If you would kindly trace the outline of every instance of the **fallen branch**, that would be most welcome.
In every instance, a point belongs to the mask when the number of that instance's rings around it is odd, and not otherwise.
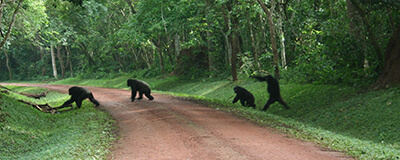
[[[14,91],[6,87],[0,85],[0,88],[6,89],[7,91],[11,91],[16,93],[19,94],[29,97],[35,98],[36,99],[40,99],[42,97],[46,97],[48,92],[50,91],[48,90],[45,92],[37,94],[33,94],[21,92]]]
[[[22,100],[17,100],[20,102],[24,103],[33,107],[43,112],[47,113],[51,113],[53,114],[59,112],[59,108],[60,109],[67,107],[72,107],[70,108],[62,111],[67,111],[73,109],[72,104],[65,106],[52,107],[48,104],[47,103],[45,104],[37,104],[30,102],[29,102]]]

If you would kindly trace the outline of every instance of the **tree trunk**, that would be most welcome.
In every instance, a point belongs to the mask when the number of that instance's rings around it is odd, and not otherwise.
[[[270,36],[272,48],[273,56],[273,65],[275,69],[274,72],[276,80],[277,79],[279,79],[279,68],[278,64],[279,59],[278,58],[279,56],[277,51],[277,47],[276,38],[275,29],[273,21],[273,18],[269,10],[265,4],[262,0],[257,0],[261,6],[263,10],[266,14],[268,19],[269,29],[270,27],[270,32],[271,36]]]
[[[85,55],[87,57],[89,64],[90,68],[91,67],[98,65],[96,63],[90,55],[88,50],[87,49],[86,45],[82,42],[79,44],[78,43],[79,47]]]
[[[284,4],[283,2],[279,2],[279,8],[278,25],[279,37],[281,44],[281,59],[282,67],[283,69],[287,69],[286,55],[285,44],[285,39],[283,27],[283,19],[284,7],[285,9]]]
[[[350,21],[349,24],[349,30],[350,34],[354,36],[358,42],[359,41],[361,43],[362,47],[364,53],[360,53],[360,61],[363,60],[364,62],[364,69],[366,69],[369,67],[369,63],[368,59],[364,58],[366,57],[367,49],[366,38],[365,40],[364,30],[362,26],[363,22],[361,17],[356,8],[351,1],[352,0],[346,0],[347,11],[347,15]]]
[[[164,65],[162,53],[161,39],[159,36],[158,39],[157,46],[158,52],[160,63],[160,68],[162,73],[163,73],[165,72],[164,67]]]
[[[42,64],[41,69],[41,76],[44,77],[46,68],[45,67],[44,57],[45,53],[43,50],[43,47],[41,46],[39,46],[41,61],[41,66]]]
[[[207,36],[207,46],[208,44],[207,48],[208,52],[207,51],[208,55],[208,66],[209,70],[211,73],[215,71],[214,62],[215,64],[214,59],[215,59],[214,55],[214,51],[212,47],[213,46],[212,43],[211,39],[212,33],[209,31],[206,32]]]
[[[181,50],[180,47],[180,35],[176,33],[174,36],[174,43],[175,57],[175,61],[177,66],[176,67],[174,71],[178,68],[181,66],[178,66],[178,62],[177,58],[179,55]]]
[[[239,35],[238,35],[236,31],[234,31],[231,35],[231,40],[232,52],[231,63],[232,81],[236,81],[238,80],[237,69],[237,54],[239,53],[240,49]],[[238,24],[234,23],[232,24],[235,26]],[[235,29],[237,28],[235,27],[234,27]]]
[[[362,10],[360,6],[355,3],[354,4],[354,0],[350,0],[350,3],[354,10],[355,14],[358,14],[362,21],[365,29],[365,31],[368,37],[368,40],[371,42],[372,46],[376,53],[376,56],[379,62],[382,62],[383,60],[383,56],[381,52],[381,50],[378,43],[373,31],[372,30],[371,26],[369,23],[368,19],[367,19],[365,14],[363,10]],[[378,67],[379,69],[379,66]]]
[[[50,49],[51,53],[52,65],[53,71],[53,75],[55,79],[58,79],[57,74],[56,62],[54,52],[54,48],[51,44]]]
[[[231,45],[232,49],[231,62],[231,67],[232,81],[236,81],[238,80],[237,69],[237,54],[238,54],[240,50],[240,46],[239,35],[237,32],[238,28],[237,27],[239,23],[238,24],[237,16],[235,15],[233,15],[229,17],[232,24],[231,23],[232,29],[231,28],[232,33],[230,35],[229,33],[229,38]],[[238,3],[235,1],[232,2],[227,2],[227,8],[229,13],[231,13],[233,10],[232,5],[234,5]]]
[[[385,53],[384,64],[383,72],[382,73],[378,79],[375,85],[375,86],[379,88],[383,88],[388,87],[392,85],[400,85],[400,71],[399,73],[400,64],[400,25],[397,30],[390,39],[387,45]]]
[[[60,46],[57,46],[57,57],[59,60],[61,70],[62,74],[62,78],[65,78],[65,68],[64,64],[63,59],[60,52],[62,52],[60,50]]]
[[[250,17],[247,14],[246,16],[246,20],[247,18],[250,33],[251,43],[253,53],[253,57],[256,63],[257,71],[260,72],[261,70],[261,66],[258,56],[258,51],[257,46],[259,45],[256,45],[255,38],[253,31],[253,26],[252,26]]]
[[[6,66],[8,70],[9,74],[9,80],[12,80],[13,76],[12,71],[9,65],[9,57],[6,51],[4,51],[4,53],[6,57]]]
[[[15,24],[16,14],[17,14],[21,4],[23,1],[24,0],[19,0],[18,3],[18,4],[15,10],[14,11],[11,23],[10,23],[5,37],[2,35],[4,37],[2,41],[0,43],[0,48],[1,50],[4,46],[7,40],[10,36],[13,26],[14,22]],[[1,12],[0,14],[2,18],[3,16],[3,12],[5,11],[3,11],[5,3],[5,2],[1,1],[4,3],[1,3],[1,7],[0,11]],[[3,21],[0,21],[0,25],[1,27],[1,22]]]
[[[69,47],[67,46],[65,46],[65,49],[67,53],[67,64],[69,64],[70,72],[70,77],[73,77],[73,71],[72,62],[70,56],[71,58],[71,53],[70,55],[71,52]]]

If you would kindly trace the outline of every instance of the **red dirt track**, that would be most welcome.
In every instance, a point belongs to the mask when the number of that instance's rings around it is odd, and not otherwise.
[[[310,142],[306,142],[290,138],[282,134],[278,134],[233,115],[192,102],[179,99],[166,95],[152,93],[155,99],[151,102],[145,97],[141,100],[136,100],[130,103],[130,91],[126,90],[91,87],[86,87],[92,91],[94,96],[100,103],[100,107],[110,113],[117,122],[119,128],[117,133],[120,138],[116,141],[109,159],[124,160],[242,160],[322,160],[353,159],[339,152],[327,151]],[[24,84],[12,84],[0,83],[0,85],[11,85],[34,86],[46,88],[64,93],[72,86],[64,85]]]

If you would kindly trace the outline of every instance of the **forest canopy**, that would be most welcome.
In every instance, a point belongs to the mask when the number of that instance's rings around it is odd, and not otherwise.
[[[143,76],[153,76],[165,74],[171,74],[186,78],[229,78],[236,81],[240,75],[247,76],[255,74],[269,74],[292,81],[304,83],[361,84],[385,86],[400,83],[399,63],[400,45],[400,1],[395,0],[378,1],[374,0],[225,0],[2,0],[0,7],[0,43],[2,53],[0,53],[0,80],[16,80],[59,79],[78,76],[85,78],[98,78],[111,76],[116,74],[143,71]]]

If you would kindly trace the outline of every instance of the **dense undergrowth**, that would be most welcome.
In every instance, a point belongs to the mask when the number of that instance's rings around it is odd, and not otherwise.
[[[0,160],[15,159],[28,159],[32,160],[37,159],[105,159],[109,151],[111,144],[115,139],[112,133],[114,122],[108,114],[94,108],[91,103],[84,101],[82,108],[55,114],[44,113],[34,108],[15,100],[20,99],[40,104],[48,103],[52,106],[59,106],[63,102],[69,98],[69,95],[56,92],[50,91],[47,96],[38,100],[13,93],[7,94],[0,94],[0,113],[3,113],[2,121],[0,121]],[[47,90],[42,88],[7,86],[12,89],[20,92],[35,93],[40,93]]]
[[[291,108],[287,111],[283,106],[277,103],[272,105],[266,112],[259,111],[266,102],[269,96],[266,90],[267,86],[266,82],[258,82],[252,79],[242,77],[239,81],[233,82],[226,80],[184,80],[174,77],[169,77],[165,78],[142,78],[149,83],[155,92],[180,96],[187,97],[191,99],[198,99],[212,107],[227,111],[246,118],[258,124],[276,129],[280,132],[287,133],[294,137],[316,142],[323,146],[342,151],[359,159],[400,159],[400,138],[398,134],[400,130],[400,88],[393,88],[385,90],[367,90],[347,86],[333,85],[296,84],[281,82],[281,88],[282,96]],[[135,76],[129,75],[114,78],[97,80],[84,80],[76,78],[67,79],[54,82],[56,84],[73,84],[85,86],[86,85],[113,88],[129,89],[126,85],[126,80]],[[231,103],[235,95],[232,88],[237,85],[244,87],[255,94],[257,109],[247,108],[240,106],[240,103],[234,104]]]

